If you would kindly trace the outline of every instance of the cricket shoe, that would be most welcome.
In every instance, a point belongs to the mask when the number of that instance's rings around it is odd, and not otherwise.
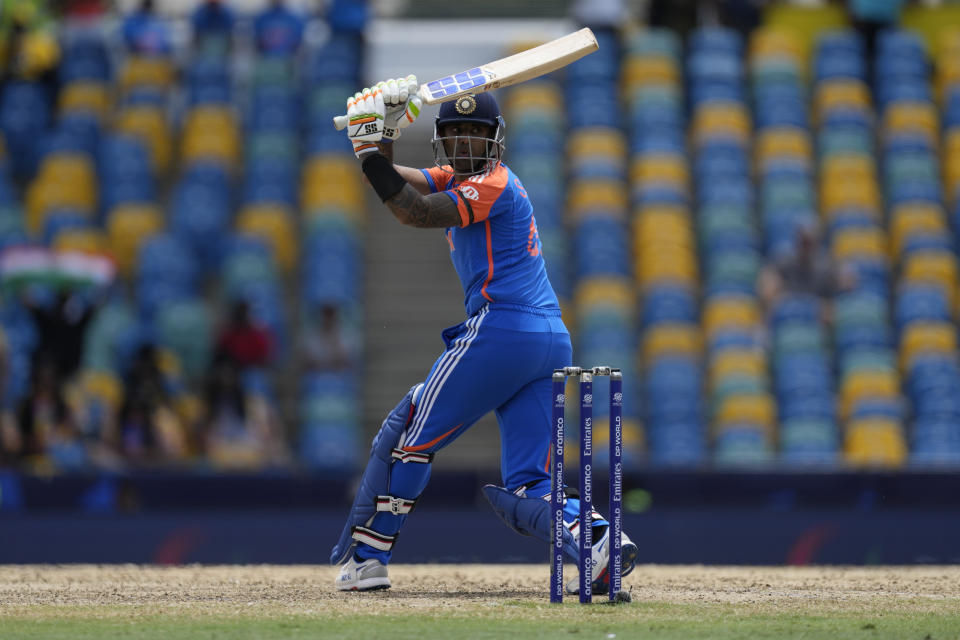
[[[609,527],[604,527],[604,529],[592,546],[592,566],[593,570],[592,595],[602,595],[608,593],[610,576],[609,569],[609,544],[610,540]],[[621,536],[621,578],[627,575],[634,569],[638,555],[638,546],[622,531]],[[579,593],[579,576],[569,580],[565,587],[566,594],[574,595]],[[597,536],[599,532],[596,528],[593,535]]]
[[[388,574],[387,567],[378,560],[374,558],[358,561],[355,555],[352,555],[348,561],[342,566],[335,582],[337,589],[341,591],[366,591],[386,589],[390,588],[391,584]]]

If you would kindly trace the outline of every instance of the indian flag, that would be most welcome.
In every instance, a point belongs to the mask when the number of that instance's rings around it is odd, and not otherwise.
[[[116,265],[108,255],[70,250],[55,251],[45,247],[29,246],[9,247],[0,254],[0,286],[5,291],[17,291],[26,285],[39,284],[59,289],[72,289],[88,287],[100,287],[108,285],[114,280],[116,273]]]

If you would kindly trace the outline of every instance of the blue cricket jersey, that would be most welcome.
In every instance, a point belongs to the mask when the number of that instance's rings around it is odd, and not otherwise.
[[[464,290],[467,316],[472,316],[487,303],[509,305],[559,311],[559,303],[547,276],[542,250],[531,203],[518,177],[503,163],[488,175],[473,176],[457,184],[453,174],[438,167],[422,170],[433,192],[444,191],[456,204],[462,220],[460,227],[446,229],[452,260]]]

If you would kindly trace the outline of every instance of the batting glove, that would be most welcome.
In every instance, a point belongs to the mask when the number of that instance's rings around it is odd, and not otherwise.
[[[407,127],[415,121],[420,112],[422,101],[418,94],[419,85],[415,75],[409,75],[404,78],[390,79],[379,83],[375,86],[382,91],[385,108],[385,128],[383,138],[393,141],[399,138],[402,129]]]
[[[353,145],[356,156],[360,158],[367,154],[377,150],[377,144],[383,138],[384,128],[385,107],[381,89],[376,88],[367,88],[357,93],[347,101],[348,135]]]

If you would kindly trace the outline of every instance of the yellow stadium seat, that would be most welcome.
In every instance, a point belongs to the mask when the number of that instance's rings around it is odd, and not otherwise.
[[[584,309],[602,306],[606,306],[626,310],[633,308],[636,301],[632,281],[626,278],[611,278],[589,278],[578,283],[574,295],[576,309]]]
[[[760,310],[756,298],[745,296],[715,296],[705,301],[703,309],[703,325],[705,334],[709,339],[716,331],[726,328],[734,328],[749,329],[757,326],[761,320]]]
[[[232,167],[239,161],[241,142],[235,116],[229,108],[214,106],[199,106],[188,110],[183,129],[182,158],[188,162],[202,158],[211,158]]]
[[[885,235],[879,227],[855,228],[838,230],[832,237],[832,254],[835,260],[844,261],[856,257],[885,257],[887,253],[887,244]]]
[[[285,273],[290,273],[297,264],[298,250],[296,227],[292,212],[285,207],[271,204],[247,205],[239,214],[237,221],[237,230],[263,237],[271,247],[278,265]]]
[[[622,78],[623,84],[628,90],[639,86],[656,85],[667,85],[674,86],[679,85],[681,74],[675,62],[667,56],[641,55],[634,55],[626,58],[623,65]]]
[[[844,459],[848,464],[860,467],[874,467],[895,468],[901,466],[906,461],[907,447],[902,428],[897,421],[883,418],[856,419],[847,424],[844,446]]]
[[[915,234],[942,234],[947,232],[945,215],[940,206],[932,203],[909,203],[900,205],[892,209],[890,213],[890,239],[891,257],[894,262],[898,260],[901,252],[908,239]]]
[[[676,185],[685,191],[689,189],[690,177],[686,159],[683,155],[677,154],[660,153],[637,155],[631,163],[630,181],[634,187],[648,183],[664,183]]]
[[[184,138],[181,153],[181,160],[188,164],[199,160],[210,160],[234,170],[239,159],[239,150],[236,142],[229,137],[212,132],[197,133]]]
[[[751,122],[749,114],[745,106],[740,103],[732,102],[711,102],[700,106],[694,114],[690,129],[694,142],[698,145],[708,138],[715,137],[731,137],[746,144],[749,140],[751,133]]]
[[[926,282],[941,286],[944,290],[948,303],[952,309],[958,281],[958,274],[956,257],[952,252],[942,251],[917,251],[903,258],[901,273],[902,281],[912,283]]]
[[[864,370],[852,372],[842,380],[840,391],[840,409],[842,419],[847,419],[857,403],[866,398],[876,398],[895,399],[899,397],[900,391],[900,384],[896,373],[890,370],[882,369]]]
[[[93,81],[75,81],[64,86],[60,93],[59,100],[59,108],[61,113],[84,111],[96,114],[100,121],[104,121],[111,109],[111,98],[107,84]]]
[[[774,158],[785,157],[810,162],[812,158],[812,145],[809,134],[804,130],[793,127],[778,127],[763,129],[756,138],[755,150],[757,163],[761,167]]]
[[[854,208],[879,211],[881,206],[881,200],[878,186],[875,180],[860,180],[851,178],[844,181],[838,180],[822,181],[820,187],[820,201],[822,212],[828,217],[836,210],[848,208]]]
[[[567,152],[569,156],[574,157],[597,155],[607,158],[623,158],[626,154],[627,146],[623,133],[617,129],[599,126],[597,127],[586,127],[577,129],[570,137],[567,144]]]
[[[900,14],[899,25],[921,36],[928,51],[935,53],[942,34],[946,33],[960,25],[960,6],[953,2],[921,2],[917,3],[904,3]]]
[[[821,167],[821,174],[825,180],[835,180],[844,182],[854,179],[876,181],[876,166],[874,158],[870,155],[851,153],[847,154],[833,154],[823,159]]]
[[[119,84],[122,91],[126,92],[135,87],[147,86],[165,89],[172,86],[174,79],[174,67],[170,61],[162,58],[152,57],[131,56],[127,58],[120,75]]]
[[[907,372],[917,356],[925,353],[948,354],[955,354],[957,347],[957,330],[953,325],[943,322],[913,322],[906,326],[901,339],[899,353],[901,371]]]
[[[52,248],[59,251],[73,250],[88,253],[105,253],[109,251],[109,241],[101,229],[65,229],[56,234],[52,242]]]
[[[504,106],[506,111],[518,111],[530,109],[537,111],[552,111],[561,112],[563,103],[563,96],[558,84],[551,82],[537,82],[535,83],[525,83],[514,88],[507,96]]]
[[[773,397],[765,393],[744,393],[730,395],[723,399],[718,408],[714,417],[717,427],[721,429],[726,425],[747,423],[762,426],[767,432],[771,431],[775,423],[776,409]]]
[[[946,130],[944,137],[945,142],[944,147],[944,152],[951,155],[960,154],[960,126],[954,125]]]
[[[908,132],[922,134],[927,137],[931,144],[937,145],[939,136],[939,122],[935,107],[932,103],[920,102],[898,102],[888,106],[883,115],[883,130],[886,135],[894,135]]]
[[[688,208],[677,205],[656,205],[640,207],[636,210],[634,216],[634,225],[637,229],[640,237],[653,237],[656,232],[666,229],[677,230],[692,238],[692,218]]]
[[[97,197],[96,189],[97,181],[93,163],[87,155],[81,153],[59,152],[51,154],[45,159],[40,167],[37,175],[27,188],[26,199],[26,226],[31,233],[36,234],[41,230],[48,210],[65,207],[91,216],[96,207]]]
[[[815,117],[821,121],[826,113],[837,108],[868,110],[872,107],[869,88],[861,81],[847,78],[828,79],[818,83],[815,91],[814,104]]]
[[[779,57],[787,57],[801,69],[805,68],[808,57],[808,44],[803,38],[799,37],[795,30],[787,28],[765,26],[756,29],[751,33],[749,47],[749,58],[753,61]]]
[[[42,230],[49,212],[56,209],[68,209],[73,212],[77,212],[87,217],[92,217],[94,212],[93,208],[79,197],[76,189],[67,184],[54,182],[45,184],[35,181],[28,189],[27,205],[26,228],[31,235],[38,235]]]
[[[687,260],[675,259],[670,262],[659,261],[649,265],[645,264],[638,265],[635,270],[635,276],[640,287],[645,290],[654,286],[669,284],[682,287],[689,290],[695,290],[699,281],[698,272],[691,259]]]
[[[960,26],[954,25],[944,25],[941,30],[935,46],[934,56],[938,61],[944,57],[960,55]]]
[[[702,347],[700,334],[697,327],[693,325],[665,324],[655,326],[647,330],[641,338],[643,363],[647,364],[664,355],[675,354],[693,356],[699,356]]]
[[[168,170],[171,161],[172,149],[170,132],[165,113],[159,108],[147,105],[126,107],[116,116],[115,125],[118,131],[136,136],[143,140],[149,152],[152,166],[155,172],[164,173]]]
[[[939,58],[936,62],[936,69],[935,86],[939,104],[944,107],[950,88],[960,85],[960,51],[950,55],[946,55]]]
[[[304,209],[311,210],[322,207],[340,208],[352,212],[360,212],[364,206],[365,189],[352,158],[344,158],[338,155],[328,154],[313,156],[308,160],[304,169],[301,191],[301,198]]]
[[[624,185],[618,181],[610,180],[582,180],[570,185],[567,197],[567,211],[571,222],[578,220],[580,216],[586,212],[601,210],[615,214],[618,218],[626,219],[628,208],[629,195]]]
[[[108,214],[106,226],[112,253],[116,261],[119,273],[124,277],[129,278],[134,274],[139,256],[139,251],[144,241],[164,229],[164,217],[158,205],[137,204],[135,205],[120,205],[112,209]]]
[[[183,126],[185,130],[196,128],[200,129],[213,128],[225,130],[236,131],[238,126],[237,120],[234,112],[230,107],[223,105],[206,104],[192,107],[186,113]]]
[[[731,376],[741,376],[765,380],[768,376],[766,356],[762,350],[746,348],[729,348],[717,352],[710,360],[708,364],[708,381],[711,389],[715,389],[721,381]]]
[[[771,3],[763,5],[763,23],[773,27],[792,30],[809,43],[815,42],[818,36],[823,32],[847,27],[849,23],[848,12],[844,6],[827,3]]]

